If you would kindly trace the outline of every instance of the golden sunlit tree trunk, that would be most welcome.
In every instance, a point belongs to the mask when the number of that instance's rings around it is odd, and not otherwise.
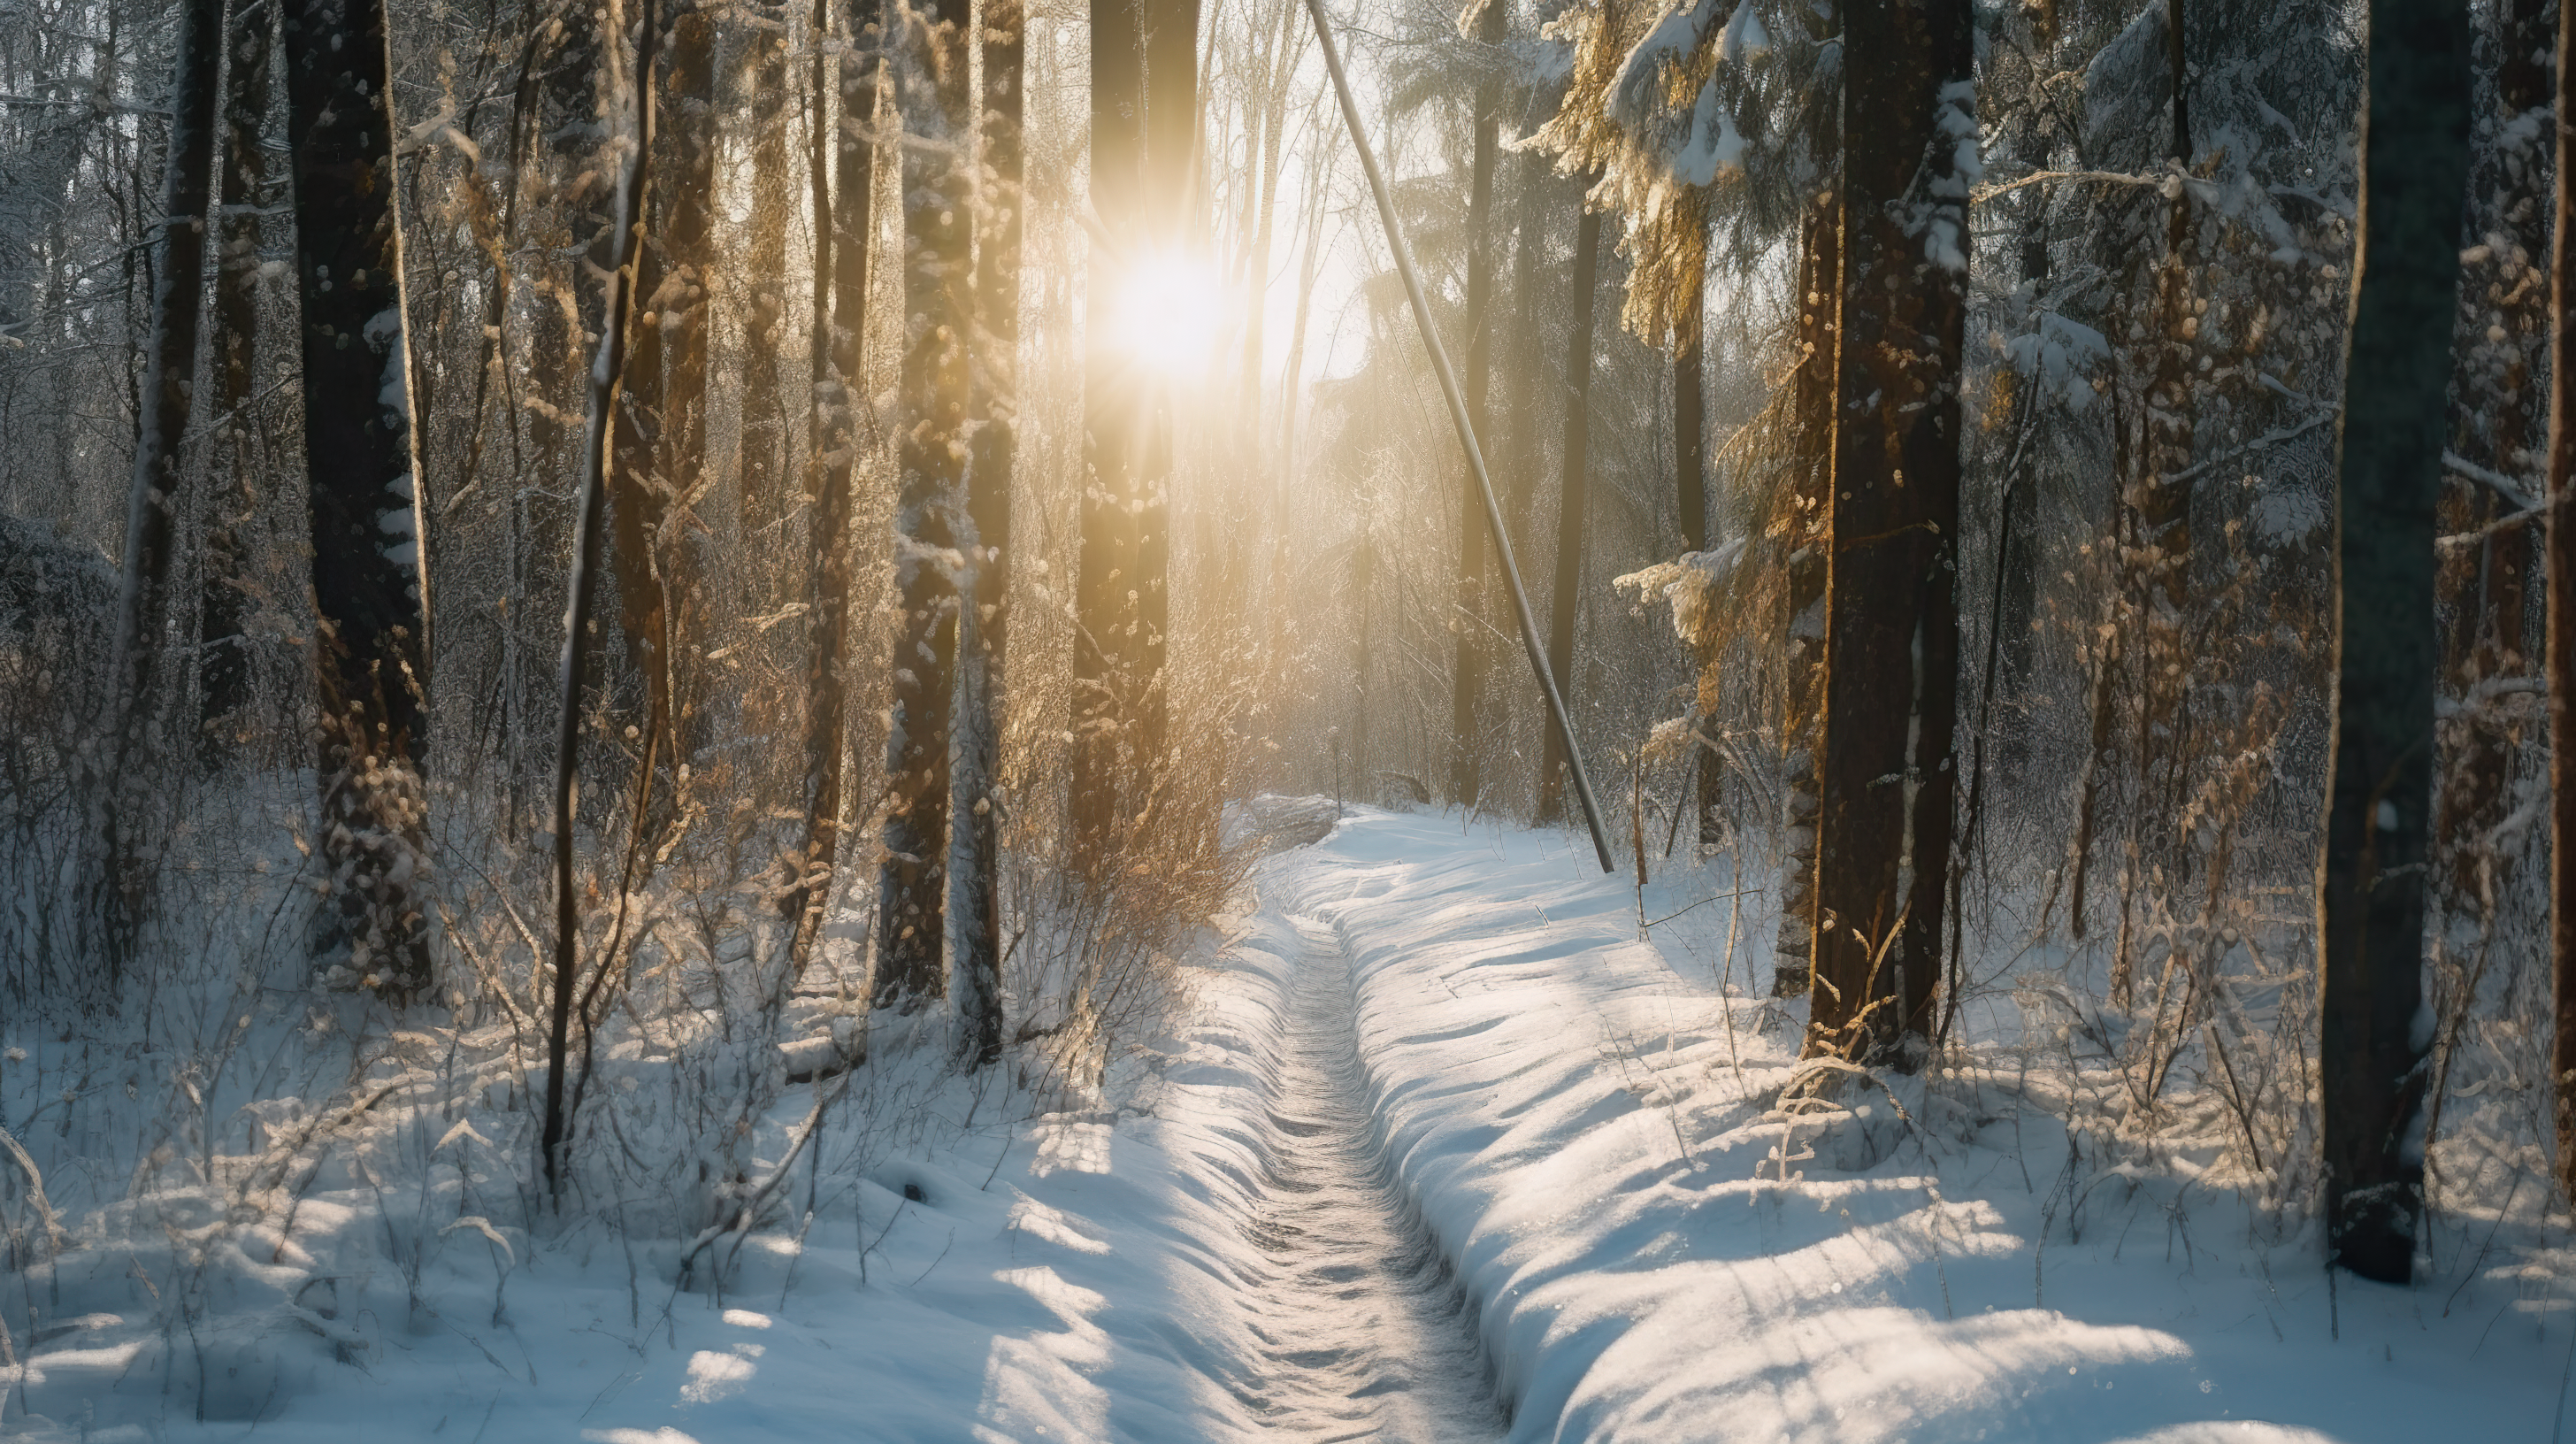
[[[983,104],[980,126],[983,171],[977,216],[983,228],[975,276],[974,418],[966,505],[972,534],[964,539],[972,576],[969,605],[960,610],[960,702],[954,806],[963,819],[955,895],[955,1003],[961,1022],[960,1057],[972,1067],[998,1061],[1002,1039],[999,753],[1011,562],[1011,508],[1018,399],[1019,296],[1024,215],[1024,17],[1019,0],[982,0]]]
[[[1148,432],[1137,455],[1134,544],[1136,609],[1128,691],[1134,706],[1131,813],[1141,813],[1158,798],[1169,731],[1167,675],[1171,541],[1171,487],[1175,455],[1175,389],[1168,379],[1153,382],[1148,399]],[[1142,0],[1146,22],[1144,224],[1148,251],[1172,258],[1193,257],[1205,242],[1200,218],[1198,76],[1199,0]]]
[[[764,529],[784,519],[792,451],[789,419],[781,398],[780,357],[787,333],[786,267],[788,226],[797,209],[790,166],[786,101],[791,92],[788,35],[766,26],[743,28],[745,127],[748,133],[751,203],[740,272],[725,279],[744,296],[740,402],[740,527],[746,539],[766,536]],[[753,562],[774,585],[780,580],[756,559],[770,548],[753,545]],[[771,599],[765,591],[755,593],[763,604]]]
[[[1972,12],[1968,0],[1851,0],[1843,6],[1842,239],[1822,704],[1818,725],[1817,883],[1809,1053],[1908,1067],[1920,1056],[1900,1041],[1927,1035],[1939,970],[1951,839],[1957,635],[1955,560],[1961,468],[1958,395],[1967,277],[1967,189],[1959,152],[1977,136],[1972,76]]]
[[[902,366],[897,434],[900,486],[894,522],[895,578],[900,608],[891,667],[892,695],[886,762],[888,797],[877,897],[875,1006],[908,1013],[945,994],[944,950],[950,815],[950,737],[958,654],[960,523],[964,521],[970,384],[969,341],[975,319],[972,250],[975,199],[967,0],[933,0],[927,9],[902,11],[900,33],[890,36],[904,139],[902,169],[907,347]]]
[[[1480,704],[1486,664],[1484,586],[1487,567],[1485,525],[1481,487],[1471,470],[1461,465],[1458,516],[1459,547],[1450,630],[1454,639],[1449,784],[1450,797],[1462,808],[1475,808],[1481,788]],[[1503,93],[1501,66],[1486,55],[1475,91],[1467,245],[1465,392],[1474,427],[1479,438],[1492,437],[1489,400],[1495,325],[1493,315],[1495,241],[1492,217]],[[1474,14],[1474,35],[1481,47],[1500,48],[1509,11],[1505,0],[1481,0]]]
[[[1563,680],[1570,678],[1580,601],[1588,480],[1589,419],[1595,333],[1597,268],[1602,216],[1585,201],[1579,218],[1570,290],[1571,311],[1564,365],[1564,446],[1548,656],[1549,669],[1571,700],[1575,690]],[[1545,718],[1535,819],[1543,825],[1563,820],[1564,776],[1568,761],[1563,733]],[[1597,173],[1586,178],[1582,189],[1586,197],[1599,180]]]
[[[1130,511],[1139,436],[1139,381],[1134,367],[1116,346],[1124,253],[1142,242],[1137,218],[1144,203],[1144,0],[1093,0],[1090,28],[1091,206],[1110,237],[1091,242],[1087,301],[1083,457],[1072,703],[1074,740],[1070,804],[1076,867],[1088,876],[1095,871],[1120,817],[1121,757],[1131,750],[1128,659],[1137,626],[1135,520]]]

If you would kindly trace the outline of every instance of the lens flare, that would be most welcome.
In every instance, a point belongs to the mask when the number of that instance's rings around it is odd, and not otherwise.
[[[1234,298],[1206,256],[1186,251],[1157,250],[1140,253],[1118,274],[1112,340],[1120,351],[1173,382],[1203,377],[1216,360],[1217,347],[1233,320]]]

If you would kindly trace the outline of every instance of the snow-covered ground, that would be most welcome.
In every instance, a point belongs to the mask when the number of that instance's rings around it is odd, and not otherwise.
[[[1190,1024],[1117,1070],[1099,1110],[1003,1124],[1026,1104],[882,1054],[832,1100],[779,1227],[675,1290],[679,1244],[615,1225],[622,1200],[584,1199],[581,1226],[541,1241],[497,1219],[522,1216],[470,1115],[405,1118],[375,1156],[410,1159],[404,1184],[369,1166],[321,1165],[290,1216],[246,1223],[180,1197],[78,1220],[12,1329],[0,1433],[44,1439],[413,1439],[681,1444],[757,1440],[1823,1440],[2240,1441],[2549,1439],[2569,1359],[2569,1318],[2514,1280],[2510,1250],[2436,1254],[2435,1278],[2408,1291],[2327,1278],[2313,1232],[2174,1166],[2154,1170],[2063,1119],[2013,1049],[1988,1043],[1973,1066],[1782,1112],[1795,1022],[1746,992],[1751,931],[1725,898],[1640,934],[1639,894],[1564,835],[1358,810],[1328,838],[1263,864],[1255,902],[1200,971]],[[1643,897],[1652,919],[1735,888],[1722,862],[1663,877]],[[753,1150],[774,1165],[815,1101],[796,1088]],[[210,1251],[190,1308],[161,1304],[195,1248]]]

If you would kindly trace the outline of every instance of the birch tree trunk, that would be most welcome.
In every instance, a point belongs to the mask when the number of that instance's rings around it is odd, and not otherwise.
[[[1800,359],[1791,379],[1794,477],[1785,573],[1787,624],[1783,658],[1783,843],[1779,923],[1772,990],[1779,998],[1803,995],[1812,989],[1819,800],[1816,761],[1822,694],[1829,542],[1842,231],[1835,166],[1828,164],[1825,180],[1801,213],[1798,287]],[[1839,155],[1839,117],[1831,123],[1832,143],[1819,148],[1827,158]]]

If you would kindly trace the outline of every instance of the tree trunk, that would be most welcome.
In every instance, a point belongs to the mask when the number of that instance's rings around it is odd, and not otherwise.
[[[1198,0],[1142,0],[1145,16],[1145,233],[1164,254],[1189,255],[1204,244],[1199,221]],[[1138,808],[1150,805],[1160,796],[1159,782],[1168,741],[1168,659],[1171,486],[1175,438],[1173,387],[1159,381],[1152,388],[1149,428],[1139,459],[1134,538],[1136,626],[1133,636],[1134,773]]]
[[[167,582],[176,538],[177,496],[183,480],[181,451],[190,425],[197,346],[203,309],[203,262],[215,150],[215,112],[223,34],[221,0],[185,0],[179,13],[160,227],[155,251],[141,411],[131,470],[117,632],[116,696],[122,724],[119,748],[133,748],[158,660]]]
[[[154,695],[168,600],[165,596],[176,538],[183,444],[189,428],[198,338],[204,305],[203,262],[215,150],[215,113],[223,34],[221,0],[188,0],[181,6],[175,51],[161,224],[156,247],[144,379],[128,501],[112,680],[117,730],[105,786],[107,869],[100,901],[112,981],[130,953],[143,902],[140,848],[153,830],[145,819],[153,787],[138,771],[152,744]]]
[[[1580,596],[1588,474],[1587,460],[1590,387],[1594,358],[1597,264],[1601,226],[1601,215],[1586,202],[1579,219],[1572,275],[1572,306],[1565,366],[1565,434],[1548,662],[1571,708],[1576,693],[1569,682]],[[1564,735],[1550,720],[1546,721],[1536,804],[1536,821],[1548,825],[1562,820],[1564,779],[1568,758]],[[1597,174],[1585,178],[1585,195],[1600,180]]]
[[[1486,525],[1480,483],[1470,469],[1461,466],[1458,513],[1459,546],[1453,614],[1448,623],[1454,639],[1449,788],[1453,800],[1465,810],[1476,807],[1481,787],[1480,700],[1486,663],[1484,586],[1487,567]],[[1500,68],[1484,61],[1476,88],[1467,244],[1465,392],[1471,420],[1481,444],[1489,444],[1492,436],[1489,401],[1493,343],[1494,242],[1492,214],[1499,146],[1499,115],[1503,100]],[[1481,0],[1474,37],[1483,48],[1498,48],[1504,39],[1508,8],[1503,0]]]
[[[763,530],[783,520],[791,450],[788,418],[781,399],[779,356],[786,339],[786,265],[788,225],[796,210],[789,170],[786,99],[790,91],[787,35],[765,27],[749,27],[745,33],[748,78],[745,82],[753,203],[743,253],[745,263],[738,282],[747,292],[742,341],[744,358],[740,405],[741,531],[756,557],[777,550]],[[763,588],[753,594],[765,603],[770,594]]]
[[[587,1039],[613,957],[602,956],[585,984],[579,964],[579,898],[574,879],[574,805],[585,654],[589,648],[612,470],[612,419],[624,374],[655,125],[654,70],[660,34],[656,0],[640,0],[640,38],[633,74],[635,128],[604,230],[610,261],[600,343],[588,375],[573,562],[558,673],[558,731],[553,793],[555,938],[541,1151],[549,1194],[561,1207],[569,1130],[580,1103],[580,1089],[567,1090],[570,1035],[576,1017]],[[586,1041],[582,1083],[587,1084],[589,1061]]]
[[[1676,498],[1684,553],[1707,550],[1704,417],[1705,268],[1685,280],[1673,336],[1673,368]],[[1705,744],[1691,746],[1695,838],[1701,846],[1715,845],[1721,837],[1716,814],[1721,802],[1724,765],[1719,753]],[[1716,715],[1720,694],[1714,654],[1692,658],[1701,676],[1696,713],[1702,732]]]
[[[878,896],[875,1005],[907,1013],[944,994],[945,901],[950,819],[950,735],[958,652],[959,578],[951,562],[966,504],[967,410],[971,395],[968,339],[976,313],[971,265],[976,181],[969,138],[975,94],[968,86],[968,0],[934,0],[929,11],[906,16],[900,45],[922,51],[896,67],[904,133],[903,172],[908,350],[903,363],[898,443],[901,480],[895,520],[896,578],[901,610],[892,665],[892,708],[886,767],[889,795]]]
[[[1070,801],[1076,870],[1093,877],[1120,817],[1122,757],[1132,749],[1129,657],[1137,623],[1137,606],[1128,600],[1137,568],[1136,527],[1128,505],[1134,492],[1140,406],[1137,379],[1110,339],[1118,324],[1121,255],[1095,239],[1090,256],[1084,399],[1084,486],[1079,506],[1079,562],[1071,722],[1075,737]],[[1145,154],[1143,0],[1093,0],[1090,31],[1091,199],[1094,212],[1120,249],[1138,244]]]
[[[2576,515],[2570,515],[2570,496],[2576,496],[2576,345],[2571,345],[2569,298],[2576,298],[2576,129],[2556,125],[2552,255],[2551,402],[2549,421],[2545,574],[2546,658],[2551,746],[2550,924],[2554,1011],[2553,1062],[2557,1176],[2563,1196],[2576,1199],[2576,749],[2564,741],[2576,737]],[[2556,114],[2576,116],[2576,6],[2561,4],[2556,50]]]
[[[345,978],[405,999],[428,986],[426,794],[427,578],[422,556],[402,295],[402,248],[394,195],[387,25],[382,0],[292,0],[283,13],[297,232],[305,443],[316,607],[323,858],[333,884],[314,950],[327,972],[345,966]]]
[[[2193,297],[2197,247],[2191,188],[2182,184],[2165,203],[2165,251],[2154,272],[2152,379],[2128,462],[2131,590],[2139,609],[2139,807],[2135,822],[2142,860],[2177,907],[2191,870],[2188,830],[2191,752],[2188,735],[2191,670],[2183,623],[2188,609],[2191,562],[2197,317]],[[2187,170],[2194,155],[2189,122],[2185,0],[2167,0],[2165,13],[2169,98],[2168,166]],[[2114,995],[2125,1000],[2134,968],[2132,930],[2124,927],[2114,961]]]
[[[811,431],[807,464],[812,522],[808,601],[803,852],[800,876],[786,903],[797,924],[790,955],[798,972],[806,965],[828,906],[837,854],[844,786],[847,703],[844,676],[853,591],[849,533],[854,509],[855,430],[869,283],[875,121],[880,112],[883,27],[872,44],[838,60],[841,125],[827,133],[832,60],[818,49],[813,62],[809,148],[813,213],[816,218]],[[855,36],[866,28],[866,0],[852,5],[847,29]],[[837,173],[826,183],[825,156],[833,156]],[[829,14],[818,2],[815,25],[819,32]]]
[[[2324,858],[2320,873],[2320,1109],[2330,1259],[2362,1276],[2388,1282],[2409,1281],[2419,1216],[2423,1038],[2418,1038],[2437,647],[2434,631],[2434,539],[2467,150],[2469,37],[2465,9],[2442,0],[2372,0],[2361,187],[2362,239],[2355,256],[2355,296],[2338,456],[2340,503],[2337,546],[2337,705]]]
[[[256,503],[248,408],[254,392],[257,350],[261,212],[267,205],[269,188],[265,150],[274,48],[272,11],[262,8],[237,18],[231,40],[224,119],[226,128],[213,309],[214,416],[219,447],[216,464],[226,483],[214,498],[205,547],[199,630],[200,719],[210,760],[225,751],[224,722],[248,703],[250,677],[247,626],[251,581],[246,538]]]
[[[1842,254],[1822,712],[1818,720],[1818,856],[1809,1053],[1909,1068],[1920,1054],[1901,1040],[1927,1036],[1938,973],[1951,839],[1957,632],[1954,571],[1961,469],[1958,396],[1967,266],[1966,177],[1955,168],[1960,142],[1977,135],[1971,74],[1972,12],[1967,0],[1859,0],[1844,7]],[[1905,203],[1927,185],[1928,215]]]
[[[2495,287],[2482,296],[2474,275],[2463,274],[2455,327],[2469,358],[2457,385],[2454,445],[2464,456],[2517,479],[2527,475],[2534,428],[2533,338],[2544,336],[2551,298],[2538,270],[2547,247],[2549,205],[2541,190],[2548,173],[2541,134],[2528,139],[2516,120],[2546,111],[2552,100],[2550,71],[2539,59],[2550,42],[2544,0],[2512,0],[2499,8],[2496,87],[2503,123],[2483,174],[2493,177],[2485,261]],[[2443,674],[2450,694],[2466,703],[2436,755],[2451,754],[2439,787],[2433,841],[2447,913],[2476,918],[2491,932],[2504,859],[2487,839],[2504,817],[2521,728],[2476,694],[2482,681],[2526,672],[2525,614],[2534,548],[2528,525],[2491,532],[2480,546],[2447,549],[2437,561],[2437,586],[2453,606],[2454,623],[2443,636]],[[2509,506],[2493,488],[2453,477],[2437,513],[2443,534],[2478,531],[2504,518]],[[2471,422],[2480,408],[2488,408],[2485,432]],[[2502,340],[2487,339],[2490,323],[2503,329]]]
[[[641,314],[630,331],[625,386],[614,416],[613,537],[621,616],[630,662],[645,688],[647,725],[663,759],[685,760],[681,667],[692,604],[694,569],[675,517],[686,512],[703,468],[707,301],[705,284],[712,261],[714,166],[714,18],[704,4],[694,4],[671,20],[666,84],[671,102],[657,164],[670,178],[655,196],[658,219],[637,259],[636,298]]]
[[[982,153],[992,184],[978,212],[985,227],[975,277],[978,349],[972,412],[980,421],[973,437],[967,500],[973,605],[960,610],[961,700],[955,802],[965,819],[956,893],[955,1003],[963,1025],[959,1053],[970,1067],[993,1063],[1000,1058],[1003,1034],[998,826],[1003,804],[998,788],[1000,713],[1008,624],[1012,493],[1017,405],[1020,269],[1025,208],[1023,144],[1025,35],[1020,0],[984,0]]]
[[[1779,930],[1776,943],[1773,994],[1784,998],[1812,990],[1818,816],[1817,735],[1822,696],[1836,385],[1837,331],[1840,312],[1841,218],[1830,166],[1827,179],[1802,214],[1800,225],[1799,321],[1800,361],[1790,382],[1794,444],[1786,587],[1782,730],[1784,814]],[[1839,154],[1839,120],[1818,149],[1827,157]]]

